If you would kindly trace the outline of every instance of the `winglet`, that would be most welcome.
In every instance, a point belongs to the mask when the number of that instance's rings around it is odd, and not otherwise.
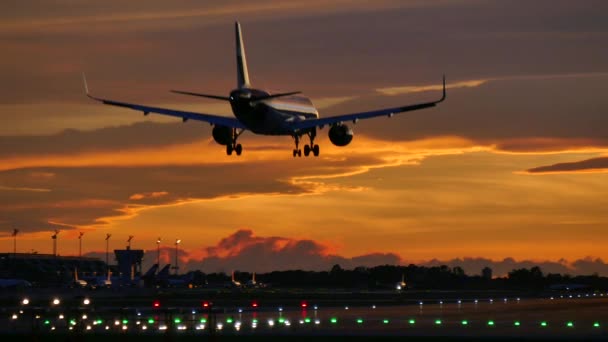
[[[443,88],[442,95],[441,99],[436,102],[438,103],[444,101],[446,98],[446,82],[445,73],[443,76]]]
[[[89,91],[88,84],[86,78],[86,76],[84,72],[82,72],[82,76],[83,82],[84,87],[86,96],[94,100],[99,101],[103,101],[103,100],[91,95]]]
[[[90,97],[90,95],[87,82],[85,73],[83,71],[82,73],[82,77],[85,91],[86,95]]]

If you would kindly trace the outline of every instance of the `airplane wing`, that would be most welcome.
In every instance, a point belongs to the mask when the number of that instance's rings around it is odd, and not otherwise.
[[[112,100],[95,97],[89,93],[88,87],[84,73],[83,78],[86,94],[89,98],[103,103],[103,104],[129,108],[134,110],[143,112],[145,116],[150,113],[154,113],[171,116],[182,118],[184,122],[188,120],[194,120],[207,122],[214,125],[224,126],[241,129],[245,129],[245,127],[238,119],[217,115],[191,112],[143,105],[116,101]]]
[[[292,127],[296,130],[301,130],[316,127],[322,128],[326,125],[330,125],[349,121],[356,122],[361,119],[367,119],[382,116],[386,116],[391,117],[395,114],[422,109],[436,106],[439,103],[445,100],[446,96],[445,75],[443,78],[443,90],[442,97],[437,101],[415,104],[406,106],[382,109],[365,112],[347,114],[324,118],[301,120],[303,121],[293,122]]]

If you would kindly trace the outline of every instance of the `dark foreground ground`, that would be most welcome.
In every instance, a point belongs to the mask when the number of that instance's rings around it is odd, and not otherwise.
[[[307,293],[281,292],[219,293],[179,292],[138,296],[134,293],[81,293],[65,292],[55,295],[62,298],[61,305],[49,305],[50,293],[30,293],[31,301],[28,305],[6,305],[0,308],[0,341],[150,341],[309,341],[323,337],[351,341],[391,341],[398,340],[449,341],[495,341],[608,340],[608,293],[591,293],[534,298],[492,293],[410,293],[406,296],[387,293],[334,293]],[[5,303],[17,302],[20,297],[4,296]],[[87,305],[78,304],[85,298],[89,298],[92,302]],[[160,307],[154,308],[151,304],[160,297]],[[209,300],[213,307],[202,307]]]

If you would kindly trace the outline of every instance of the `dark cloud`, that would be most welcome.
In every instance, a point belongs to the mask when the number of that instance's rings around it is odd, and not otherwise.
[[[608,157],[599,157],[575,162],[559,163],[551,165],[546,166],[542,166],[529,169],[527,172],[532,173],[544,173],[567,172],[574,172],[583,171],[608,169]]]
[[[173,203],[179,200],[213,198],[225,195],[235,195],[247,193],[304,193],[310,190],[302,186],[296,186],[280,180],[287,166],[279,163],[252,163],[243,164],[151,167],[88,167],[23,169],[0,172],[0,184],[8,184],[15,185],[14,189],[1,189],[0,194],[0,220],[5,226],[16,227],[25,232],[42,231],[58,228],[65,229],[73,229],[81,225],[85,226],[104,223],[99,218],[124,215],[130,208],[142,205],[153,205]],[[30,174],[44,172],[54,175],[48,179],[32,178]],[[20,188],[38,188],[42,187],[50,191],[27,191]],[[255,175],[255,181],[249,181],[254,178],[243,179],[242,174]]]
[[[143,148],[156,147],[191,142],[211,138],[211,130],[208,125],[168,123],[163,124],[151,122],[141,122],[130,125],[114,127],[109,127],[88,131],[81,131],[73,129],[66,130],[60,133],[51,135],[5,136],[0,136],[0,158],[5,157],[53,154],[57,155],[96,151],[117,151],[135,148]],[[124,115],[136,115],[136,112],[129,112]]]

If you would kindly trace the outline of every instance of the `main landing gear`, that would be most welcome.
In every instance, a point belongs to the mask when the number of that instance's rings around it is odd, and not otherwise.
[[[310,155],[311,151],[315,157],[318,157],[320,152],[319,145],[313,143],[316,136],[316,129],[314,129],[307,133],[310,140],[310,144],[304,146],[304,156],[307,157]],[[302,157],[302,151],[299,147],[299,143],[300,141],[301,135],[293,135],[296,147],[293,151],[293,157]]]
[[[237,132],[236,129],[233,129],[232,136],[232,141],[231,143],[226,145],[226,151],[227,155],[232,155],[233,151],[236,152],[236,155],[239,156],[242,154],[242,149],[243,151],[242,145],[237,143],[237,138],[242,134],[244,130],[241,130]]]

